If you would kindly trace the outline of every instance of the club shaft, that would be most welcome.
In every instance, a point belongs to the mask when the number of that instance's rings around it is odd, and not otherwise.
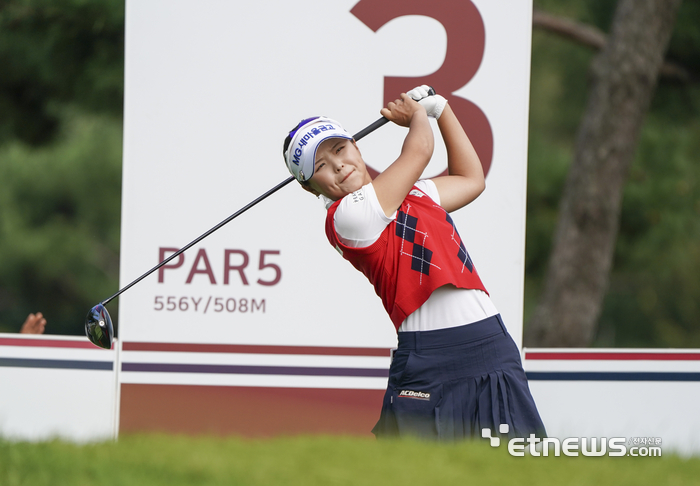
[[[363,138],[377,129],[389,122],[389,120],[383,116],[365,128],[360,131],[356,134],[352,137],[357,141]]]
[[[121,289],[117,293],[100,303],[104,306],[119,295],[175,258],[234,219],[294,180],[293,176],[290,177],[277,185],[242,208],[240,209],[224,220],[177,251],[145,273]]]
[[[168,257],[139,277],[119,290],[113,295],[100,303],[104,306],[118,296],[183,253],[240,215],[293,181],[295,178],[291,176],[283,181],[231,215],[227,218]],[[385,116],[377,120],[353,136],[356,141],[361,139],[378,128],[386,124],[389,120]]]

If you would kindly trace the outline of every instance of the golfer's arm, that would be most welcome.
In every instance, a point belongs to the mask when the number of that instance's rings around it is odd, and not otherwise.
[[[485,188],[485,180],[481,163],[478,156],[455,114],[447,104],[442,114],[438,120],[438,124],[447,150],[448,175],[431,179],[435,182],[440,198],[441,206],[448,212],[456,210],[470,203],[480,195]]]
[[[400,156],[383,172],[374,179],[373,184],[379,202],[385,214],[389,216],[395,212],[401,204],[430,161],[434,147],[434,139],[432,129],[424,110],[412,117],[409,127],[409,132],[404,141]]]

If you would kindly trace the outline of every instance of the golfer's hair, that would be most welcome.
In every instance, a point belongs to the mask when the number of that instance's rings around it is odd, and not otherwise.
[[[285,158],[285,155],[290,144],[292,139],[291,134],[300,127],[299,126],[298,124],[296,127],[291,130],[289,135],[285,138],[283,146],[283,158]]]

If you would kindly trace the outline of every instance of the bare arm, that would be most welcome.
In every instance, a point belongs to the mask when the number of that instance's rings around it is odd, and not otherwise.
[[[432,156],[434,145],[433,133],[424,107],[402,92],[400,100],[388,103],[387,107],[381,110],[381,114],[391,121],[402,126],[408,127],[409,131],[404,141],[400,156],[387,169],[374,179],[373,184],[379,202],[385,214],[389,216],[395,212],[403,201],[428,164]]]
[[[448,212],[462,208],[478,197],[485,188],[485,180],[481,163],[469,139],[448,103],[437,122],[447,150],[448,164],[448,175],[432,179],[436,185],[440,198],[441,206]]]

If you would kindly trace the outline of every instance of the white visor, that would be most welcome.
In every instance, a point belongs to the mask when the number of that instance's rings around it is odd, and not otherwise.
[[[307,181],[313,176],[315,164],[315,158],[318,147],[324,141],[331,138],[340,138],[352,140],[352,136],[337,122],[331,119],[324,117],[318,117],[301,126],[294,131],[290,133],[292,139],[287,150],[284,155],[286,164],[291,174],[299,181]]]

